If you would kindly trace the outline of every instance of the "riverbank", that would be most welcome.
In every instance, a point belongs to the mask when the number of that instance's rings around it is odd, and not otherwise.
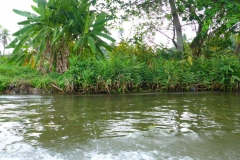
[[[71,64],[68,71],[62,74],[54,72],[47,73],[47,68],[44,74],[28,66],[18,66],[15,64],[1,63],[0,68],[0,92],[19,94],[17,93],[76,93],[83,94],[106,93],[120,93],[153,92],[207,91],[238,91],[240,88],[240,60],[234,56],[218,55],[212,56],[211,58],[199,57],[195,59],[183,58],[184,59],[157,57],[139,57],[132,55],[114,55],[114,57],[107,58],[98,60],[93,58],[88,58],[81,61],[70,61]]]

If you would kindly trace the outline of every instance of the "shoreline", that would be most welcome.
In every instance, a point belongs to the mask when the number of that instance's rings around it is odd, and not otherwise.
[[[205,88],[191,88],[188,90],[157,90],[149,89],[143,90],[143,89],[131,91],[125,91],[124,93],[120,92],[109,92],[106,90],[102,90],[96,91],[90,90],[82,92],[68,92],[53,85],[49,85],[51,86],[47,88],[41,88],[33,87],[31,84],[27,83],[21,83],[17,85],[11,84],[6,88],[8,89],[3,90],[0,94],[17,95],[29,95],[34,94],[32,95],[39,94],[57,94],[76,95],[121,95],[138,94],[142,94],[147,93],[145,94],[158,93],[191,93],[210,92],[239,92],[240,90],[240,89],[231,91],[218,89],[208,90]]]

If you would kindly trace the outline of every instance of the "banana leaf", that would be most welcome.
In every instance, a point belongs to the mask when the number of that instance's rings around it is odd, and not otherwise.
[[[29,18],[34,18],[38,17],[38,16],[32,13],[26,11],[22,11],[15,9],[13,9],[13,13],[14,12],[19,15]]]

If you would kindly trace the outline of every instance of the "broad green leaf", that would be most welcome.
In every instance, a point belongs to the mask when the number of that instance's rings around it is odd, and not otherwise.
[[[71,9],[72,13],[73,12],[76,19],[78,26],[82,28],[83,31],[84,29],[85,24],[84,20],[81,15],[77,9],[78,8],[76,8],[72,6]]]
[[[39,62],[40,58],[41,58],[42,54],[44,51],[46,47],[46,41],[47,40],[43,39],[42,40],[39,47],[39,52],[38,50],[37,54],[35,58],[35,62],[34,66],[36,66],[37,62]]]
[[[35,6],[31,5],[32,10],[39,14],[40,14],[39,8],[38,8]]]
[[[95,19],[95,15],[93,13],[90,17],[88,24],[89,27],[92,25]]]
[[[19,15],[29,18],[35,18],[38,16],[34,14],[26,11],[21,11],[16,9],[12,9],[14,10],[12,11]]]
[[[110,48],[112,47],[108,45],[110,44],[108,44],[97,36],[95,37],[94,38],[96,42],[96,45],[100,47],[102,46],[103,47],[107,49],[108,50],[112,49]]]
[[[26,51],[22,52],[24,53],[20,53],[20,55],[16,56],[17,58],[16,62],[20,65],[24,65],[26,58]]]
[[[82,2],[78,9],[79,13],[85,13],[89,8],[91,4],[86,2],[88,2],[88,0],[86,0],[82,1]]]
[[[46,4],[47,4],[46,0],[37,0],[38,7],[39,9],[39,13],[43,18],[44,20],[46,17]]]
[[[106,13],[103,12],[99,14],[94,24],[92,24],[93,30],[98,31],[102,31],[104,28],[106,22],[109,22],[107,21],[114,19],[112,18],[106,18]]]
[[[55,0],[49,0],[48,3],[49,6],[55,6]]]
[[[81,16],[79,23],[83,29],[84,30],[85,29],[85,25],[86,23],[84,18],[82,17]]]
[[[19,51],[22,47],[23,45],[26,41],[27,40],[32,36],[33,32],[31,33],[30,33],[24,36],[23,37],[16,46],[13,51],[12,54],[16,54],[18,51],[19,53]]]
[[[90,48],[95,55],[96,53],[96,47],[93,37],[92,38],[89,34],[87,37],[88,37],[88,43],[90,47]]]
[[[42,40],[39,47],[39,52],[38,50],[37,54],[35,58],[35,62],[34,66],[36,66],[37,62],[39,62],[40,58],[41,58],[42,54],[44,51],[46,47],[46,41],[47,40],[43,39]]]
[[[41,19],[38,17],[34,18],[29,18],[30,22],[33,23],[35,22],[39,24],[41,23]]]
[[[109,22],[107,21],[114,19],[112,18],[108,18],[100,21],[97,21],[91,26],[95,28],[92,30],[99,30],[100,27],[101,31],[103,27],[104,28],[106,22]]]
[[[28,25],[27,25],[23,28],[13,34],[13,36],[18,36],[22,34],[24,34],[30,30],[33,29],[34,26],[35,28],[36,24],[30,24]]]
[[[70,19],[67,25],[68,27],[73,25],[74,22],[72,18],[71,21]]]
[[[228,29],[232,27],[233,26],[229,23],[226,24]]]
[[[44,38],[41,42],[40,47],[40,51],[39,52],[41,53],[45,50],[46,46],[46,40]]]
[[[65,27],[60,31],[56,37],[55,36],[52,42],[53,45],[56,41],[58,41],[61,36],[65,33],[65,30],[67,26],[63,26]]]
[[[24,20],[26,21],[18,22],[18,25],[27,25],[31,23],[31,20]]]
[[[107,14],[103,12],[101,13],[97,16],[96,22],[92,25],[99,25],[96,23],[100,23],[98,22],[105,20],[106,15]]]
[[[90,14],[89,7],[86,15],[85,18],[84,34],[87,34],[90,28],[89,23],[89,12]]]
[[[32,41],[32,43],[36,44],[37,45],[38,45],[38,41],[39,43],[43,38],[44,40],[43,36],[47,34],[44,33],[46,32],[46,28],[42,28],[41,30],[36,33]]]
[[[19,37],[17,37],[6,47],[4,48],[15,48],[16,44],[19,40]]]
[[[106,13],[105,12],[101,12],[97,17],[96,22],[99,21],[104,20],[106,16]]]
[[[57,27],[54,27],[54,30],[52,40],[52,44],[53,44],[55,40],[60,33],[61,32],[59,28],[59,26],[55,26]]]
[[[19,57],[19,55],[15,55],[11,54],[11,56],[9,60],[8,59],[8,63],[17,62],[17,60]]]
[[[74,46],[74,50],[75,52],[78,48],[79,50],[79,48],[84,41],[84,37],[82,35],[76,42]]]
[[[91,32],[91,33],[104,38],[110,40],[111,42],[115,42],[116,40],[110,36],[104,33],[99,32],[95,31]]]

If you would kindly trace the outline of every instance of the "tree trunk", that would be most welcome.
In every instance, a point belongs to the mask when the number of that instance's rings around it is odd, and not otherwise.
[[[68,68],[68,59],[69,53],[70,55],[68,48],[67,50],[67,46],[65,49],[61,50],[59,54],[57,56],[57,64],[56,68],[57,72],[61,74],[65,72]]]
[[[201,35],[202,30],[202,26],[203,26],[201,22],[198,22],[198,30],[196,34],[196,36],[193,40],[190,46],[190,47],[192,50],[194,55],[196,56],[200,56],[202,51],[202,48],[204,41],[203,37],[205,37]]]
[[[176,0],[169,0],[170,5],[171,9],[171,13],[173,17],[173,24],[176,32],[177,38],[177,48],[176,46],[177,51],[182,52],[183,52],[183,40],[182,31],[182,27],[180,23],[179,17],[177,13],[177,9],[175,4],[176,2]]]

